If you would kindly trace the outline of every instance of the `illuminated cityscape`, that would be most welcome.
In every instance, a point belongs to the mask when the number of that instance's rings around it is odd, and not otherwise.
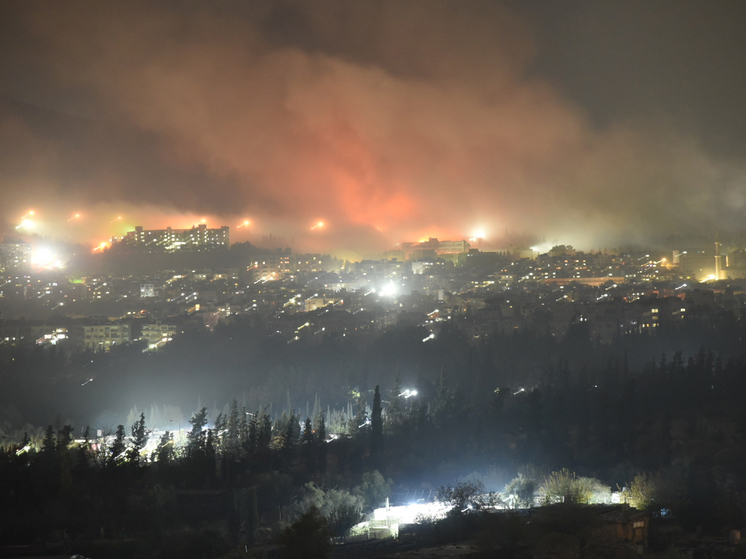
[[[205,224],[201,223],[189,229],[175,230],[169,227],[164,230],[144,230],[142,226],[136,226],[134,231],[128,231],[125,237],[119,241],[132,248],[145,250],[151,252],[169,252],[191,250],[227,249],[230,244],[230,227],[224,226],[219,229],[208,229]]]
[[[738,0],[607,0],[389,0],[129,2],[6,0],[0,3],[0,458],[0,557],[34,559],[438,559],[443,558],[730,559],[743,556],[746,525],[746,220],[746,33],[746,9]]]

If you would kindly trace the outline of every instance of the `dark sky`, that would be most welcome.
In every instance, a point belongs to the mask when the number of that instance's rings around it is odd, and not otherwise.
[[[538,239],[588,248],[690,233],[711,236],[742,231],[746,199],[746,5],[741,1],[551,1],[473,2],[461,1],[187,2],[44,2],[7,0],[0,4],[0,217],[10,231],[33,208],[39,233],[97,243],[134,225],[185,227],[206,218],[208,225],[231,225],[234,240],[258,240],[268,233],[294,240],[300,249],[372,251],[422,237],[464,238],[480,230],[496,244],[506,231],[531,233]]]

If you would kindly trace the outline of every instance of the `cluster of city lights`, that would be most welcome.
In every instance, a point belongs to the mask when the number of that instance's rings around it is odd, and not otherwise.
[[[100,223],[106,223],[110,226],[122,226],[127,221],[132,225],[132,216],[128,217],[121,214],[115,214],[107,219],[101,220],[102,215],[91,212],[76,211],[58,219],[69,227],[74,225],[92,221]],[[20,233],[45,235],[50,231],[51,223],[46,223],[38,211],[29,210],[16,221],[15,229]],[[319,219],[308,223],[305,230],[310,233],[324,237],[332,230],[329,222],[323,219]],[[489,234],[486,228],[480,225],[471,229],[471,234],[463,237],[473,243],[475,247],[481,248],[481,244],[488,238]],[[253,219],[246,217],[233,226],[236,231],[243,231],[245,236],[249,231],[257,232],[258,223]],[[399,294],[396,285],[389,285],[379,288],[379,295],[386,297],[395,297]],[[92,248],[93,252],[101,252],[110,246],[109,239],[105,241],[96,241]],[[190,221],[193,227],[208,223],[209,219],[204,217],[191,217],[183,216]],[[443,237],[445,233],[441,231],[430,231],[430,236],[421,240],[421,242],[427,242],[432,238]],[[380,224],[376,224],[374,229],[379,232],[383,232],[387,229]],[[91,233],[98,236],[104,231],[98,231]],[[538,251],[544,247],[531,247]],[[112,238],[123,233],[119,231]],[[76,228],[79,233],[83,231]]]

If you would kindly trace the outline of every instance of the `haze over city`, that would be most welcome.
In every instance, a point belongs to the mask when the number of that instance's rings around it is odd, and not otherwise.
[[[320,0],[127,0],[3,0],[0,11],[0,558],[258,559],[554,558],[653,559],[743,557],[746,528],[746,226],[746,4],[741,0]]]
[[[231,226],[233,240],[258,242],[268,234],[291,241],[301,250],[371,254],[406,240],[482,237],[498,246],[511,236],[588,248],[649,240],[664,234],[740,234],[746,194],[746,119],[741,98],[746,72],[742,63],[744,13],[741,3],[655,2],[550,4],[538,2],[324,2],[181,3],[4,2],[1,7],[0,170],[4,231],[11,234],[30,209],[37,213],[37,234],[96,245],[139,224],[150,228],[187,227],[205,220],[211,226]]]

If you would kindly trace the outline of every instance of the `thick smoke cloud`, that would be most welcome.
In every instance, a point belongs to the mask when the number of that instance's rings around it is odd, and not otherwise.
[[[712,233],[738,229],[746,196],[743,163],[710,155],[692,133],[658,113],[655,117],[594,124],[585,110],[532,69],[542,43],[530,19],[494,2],[339,2],[316,3],[284,2],[252,3],[18,3],[6,9],[12,32],[3,47],[7,68],[22,79],[1,91],[6,99],[0,106],[0,139],[5,220],[12,222],[30,206],[45,206],[48,214],[88,209],[96,217],[73,233],[103,236],[121,208],[144,226],[182,225],[206,216],[210,223],[233,225],[235,239],[257,239],[269,232],[295,241],[298,248],[382,250],[400,241],[424,237],[465,238],[478,228],[495,240],[507,230],[586,247],[641,240],[670,233]],[[244,218],[252,219],[251,228],[235,229]],[[319,220],[326,227],[310,231]]]

